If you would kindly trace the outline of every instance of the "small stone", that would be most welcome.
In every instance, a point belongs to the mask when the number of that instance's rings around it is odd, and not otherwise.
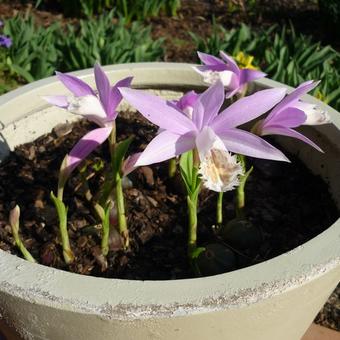
[[[129,194],[134,197],[140,196],[139,195],[139,191],[136,189],[131,189],[130,191],[129,189]]]
[[[235,218],[223,226],[222,226],[220,231],[222,238],[232,246],[236,248],[241,250],[250,249],[254,249],[259,248],[262,242],[262,234],[259,228],[255,227],[248,219]]]
[[[101,271],[103,272],[107,270],[108,266],[107,260],[104,255],[103,255],[100,247],[98,246],[97,246],[92,249],[92,254],[94,257],[96,261],[101,267]]]
[[[156,200],[149,196],[146,196],[147,200],[155,207],[159,206],[158,205],[158,202]]]
[[[35,148],[33,145],[31,145],[28,151],[28,153],[27,157],[29,160],[33,160],[34,159],[36,155]]]
[[[196,259],[196,263],[199,269],[201,275],[206,276],[216,275],[231,271],[236,268],[236,256],[234,252],[226,246],[216,243],[205,245],[205,250],[199,254],[198,258]]]
[[[45,207],[44,203],[41,199],[37,199],[36,201],[35,199],[34,206],[35,208],[39,209],[43,209]]]
[[[88,242],[88,240],[87,236],[82,236],[78,239],[77,243],[78,247],[83,248],[85,247]]]
[[[46,150],[47,149],[43,146],[39,146],[38,151],[40,153],[44,153]]]
[[[72,126],[69,124],[59,124],[54,127],[53,131],[58,138],[62,137],[72,132]]]

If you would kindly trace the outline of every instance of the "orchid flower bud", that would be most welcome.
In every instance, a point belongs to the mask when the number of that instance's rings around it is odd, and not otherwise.
[[[9,220],[13,233],[17,235],[18,235],[19,231],[19,225],[20,213],[20,209],[18,205],[17,205],[10,211]]]

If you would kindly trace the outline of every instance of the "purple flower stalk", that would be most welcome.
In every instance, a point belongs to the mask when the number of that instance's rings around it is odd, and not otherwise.
[[[302,125],[317,125],[329,123],[330,119],[328,113],[318,108],[317,105],[306,103],[300,100],[300,97],[308,92],[317,86],[319,82],[307,81],[301,84],[274,108],[265,119],[261,120],[253,127],[252,131],[258,135],[264,136],[265,135],[282,135],[296,138],[310,145],[319,151],[323,152],[315,143],[294,129]]]
[[[222,59],[216,57],[202,52],[198,52],[198,57],[204,65],[195,67],[194,68],[198,73],[202,75],[205,83],[212,84],[219,80],[221,81],[226,89],[226,98],[230,98],[237,93],[243,92],[246,84],[252,81],[266,76],[266,74],[260,71],[244,68],[245,69],[240,69],[237,64],[232,58],[222,51],[219,52]]]
[[[0,46],[2,47],[9,48],[12,44],[12,39],[9,37],[5,35],[0,35]]]
[[[149,144],[136,162],[136,166],[146,165],[161,162],[179,155],[193,149],[197,149],[201,164],[201,173],[205,173],[210,176],[206,183],[212,189],[218,191],[230,190],[231,179],[230,172],[231,168],[238,171],[235,161],[231,162],[229,151],[236,153],[259,158],[288,161],[284,154],[261,138],[253,134],[237,128],[238,126],[258,117],[268,111],[285,97],[286,89],[280,88],[264,90],[239,100],[220,113],[218,113],[224,101],[224,86],[221,81],[217,81],[198,97],[193,107],[191,120],[184,112],[177,108],[172,103],[143,91],[124,88],[120,88],[123,97],[143,115],[150,121],[163,129]],[[215,183],[209,185],[209,180]],[[227,182],[224,176],[229,177]]]
[[[118,114],[116,109],[122,98],[122,97],[117,87],[127,87],[131,85],[132,77],[128,77],[121,80],[111,87],[107,77],[98,63],[94,68],[95,79],[98,92],[98,96],[90,86],[80,79],[74,76],[57,72],[57,76],[62,83],[72,92],[73,96],[45,96],[44,99],[54,105],[66,109],[75,114],[80,115],[89,120],[97,124],[100,128],[95,129],[83,136],[70,152],[67,158],[67,176],[79,165],[79,163],[83,160],[95,149],[104,142],[115,128],[115,120]]]

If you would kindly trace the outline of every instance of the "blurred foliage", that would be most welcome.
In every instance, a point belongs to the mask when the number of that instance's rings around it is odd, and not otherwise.
[[[124,17],[127,22],[130,22],[136,20],[142,21],[150,17],[157,17],[161,12],[174,17],[181,5],[181,0],[166,0],[168,1],[160,0],[52,0],[35,0],[35,7],[43,9],[48,9],[52,7],[57,7],[62,11],[64,15],[73,17],[90,16],[101,14],[106,10],[113,10],[119,16]]]
[[[113,23],[113,12],[108,14],[99,16],[96,20],[80,20],[79,28],[68,24],[65,32],[59,31],[58,48],[63,57],[59,59],[58,68],[62,71],[69,71],[92,67],[96,61],[99,61],[102,65],[120,63],[150,61],[160,60],[163,56],[162,39],[152,40],[149,27],[145,27],[138,22],[134,22],[127,27],[124,18]]]
[[[113,19],[113,12],[88,20],[80,20],[79,26],[68,25],[65,29],[56,23],[46,28],[36,25],[32,17],[25,18],[17,16],[5,21],[3,32],[12,38],[13,44],[6,52],[2,62],[1,69],[8,68],[11,73],[29,82],[51,76],[57,70],[65,72],[92,67],[97,60],[103,65],[109,64],[158,60],[163,56],[162,39],[155,40],[151,39],[150,28],[136,22],[126,27],[124,19]]]
[[[340,1],[338,0],[319,0],[319,6],[321,14],[322,17],[336,25],[337,25],[337,29],[339,33],[340,17]]]
[[[314,96],[319,92],[327,103],[339,110],[340,108],[340,90],[339,86],[340,80],[340,54],[329,46],[321,46],[320,42],[313,42],[311,37],[296,33],[292,25],[281,27],[274,25],[265,30],[257,31],[251,30],[249,26],[243,24],[238,28],[227,30],[220,25],[214,24],[211,35],[207,38],[203,38],[193,33],[190,33],[193,40],[196,46],[197,50],[216,55],[222,50],[235,57],[241,52],[254,57],[255,66],[259,66],[264,72],[268,73],[268,77],[278,81],[292,86],[296,86],[303,81],[310,79],[321,80],[320,84],[314,92]]]
[[[0,95],[5,93],[17,87],[19,83],[18,79],[15,76],[11,71],[6,62],[7,56],[7,50],[3,48],[0,48]]]
[[[144,20],[149,17],[154,17],[158,16],[162,11],[172,16],[176,16],[178,10],[181,4],[180,0],[169,0],[165,1],[159,0],[116,0],[114,8],[118,14],[122,16],[129,22],[133,20]]]
[[[58,57],[60,54],[55,45],[55,34],[58,29],[60,29],[58,24],[54,24],[47,28],[36,26],[32,17],[25,19],[19,16],[17,16],[5,21],[3,33],[12,38],[12,45],[8,50],[6,59],[6,63],[10,70],[23,78],[29,82],[46,77],[53,74]]]

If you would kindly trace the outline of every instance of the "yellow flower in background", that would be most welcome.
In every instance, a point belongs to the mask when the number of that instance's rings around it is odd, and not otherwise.
[[[325,102],[327,104],[328,104],[328,100],[327,96],[323,94],[320,90],[317,90],[314,96],[319,100]]]
[[[254,59],[254,56],[248,55],[240,51],[235,57],[235,59],[240,67],[244,68],[258,70],[256,69],[260,69],[252,64],[252,63]]]

